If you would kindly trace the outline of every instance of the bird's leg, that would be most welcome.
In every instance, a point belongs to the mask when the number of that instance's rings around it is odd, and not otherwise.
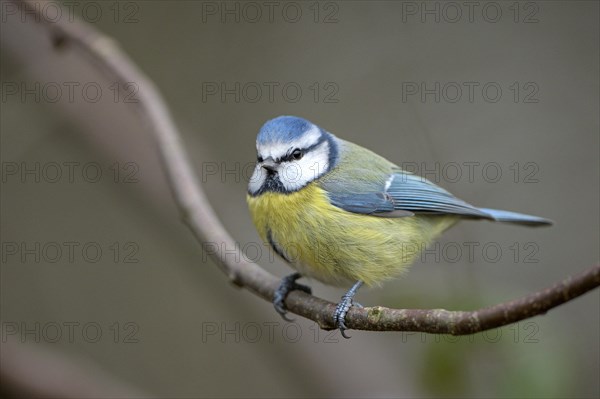
[[[285,300],[287,296],[291,291],[298,290],[311,294],[312,292],[311,288],[307,286],[299,284],[295,281],[303,276],[299,273],[294,273],[287,276],[282,279],[280,284],[274,294],[273,304],[277,313],[279,313],[283,319],[290,322],[294,320],[286,316],[287,310],[285,304]]]
[[[342,297],[335,310],[334,315],[334,324],[338,327],[340,331],[342,336],[347,339],[351,338],[345,334],[346,327],[345,322],[345,317],[348,311],[353,304],[353,298],[360,287],[363,285],[363,281],[357,281]]]

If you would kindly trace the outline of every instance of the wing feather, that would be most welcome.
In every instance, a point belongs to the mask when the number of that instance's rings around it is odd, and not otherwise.
[[[446,190],[419,176],[400,171],[396,171],[380,181],[387,182],[380,187],[381,191],[357,192],[357,185],[353,185],[353,192],[344,191],[340,192],[328,191],[329,196],[332,204],[352,213],[369,214],[384,217],[398,217],[411,216],[416,213],[441,214],[450,214],[471,217],[493,219],[490,215],[454,196]]]

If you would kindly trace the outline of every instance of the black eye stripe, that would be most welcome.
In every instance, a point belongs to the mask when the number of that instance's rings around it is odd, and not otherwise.
[[[294,148],[293,150],[289,151],[288,152],[282,159],[282,161],[288,161],[297,160],[301,159],[305,152],[305,151],[298,148]]]
[[[291,161],[295,159],[293,155],[293,154],[296,150],[301,151],[302,155],[302,156],[320,145],[324,142],[327,141],[327,137],[324,135],[322,135],[317,142],[303,149],[299,148],[295,148],[295,147],[289,150],[287,154],[280,160],[283,161]],[[276,161],[279,162],[279,160]]]
[[[289,149],[287,154],[282,157],[274,159],[274,162],[278,163],[283,162],[287,162],[300,159],[306,154],[320,145],[325,142],[329,141],[327,135],[323,134],[318,141],[311,145],[305,148],[301,148],[295,147]],[[302,155],[298,158],[295,158],[293,154],[296,150],[300,151]],[[257,162],[262,162],[265,160],[261,156],[257,156]]]

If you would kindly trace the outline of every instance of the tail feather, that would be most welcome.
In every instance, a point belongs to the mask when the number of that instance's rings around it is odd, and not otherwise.
[[[483,208],[479,208],[479,210],[491,216],[495,221],[528,225],[533,227],[538,226],[545,226],[552,225],[554,221],[540,217],[513,212],[502,210],[491,209]]]

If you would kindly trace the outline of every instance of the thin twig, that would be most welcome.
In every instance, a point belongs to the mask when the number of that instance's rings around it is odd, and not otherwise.
[[[54,43],[60,43],[63,50],[70,47],[87,55],[112,78],[123,84],[134,81],[138,86],[137,105],[143,121],[156,142],[172,193],[185,222],[201,244],[218,243],[227,248],[235,248],[235,243],[215,214],[198,182],[185,152],[177,129],[160,94],[152,83],[119,48],[117,44],[91,27],[78,21],[72,22],[63,21],[49,22],[32,0],[10,0],[32,12],[51,33]],[[345,318],[347,327],[353,329],[379,331],[413,331],[459,335],[470,334],[499,327],[541,314],[591,290],[600,285],[600,264],[574,277],[570,277],[551,287],[520,299],[473,311],[449,311],[441,309],[424,310],[418,309],[391,309],[382,307],[360,308],[352,307]],[[266,300],[271,301],[279,280],[242,256],[240,262],[234,262],[210,250],[215,262],[234,284],[247,289]],[[332,329],[335,304],[299,291],[294,291],[287,298],[286,305],[291,312],[315,321],[324,329]]]

